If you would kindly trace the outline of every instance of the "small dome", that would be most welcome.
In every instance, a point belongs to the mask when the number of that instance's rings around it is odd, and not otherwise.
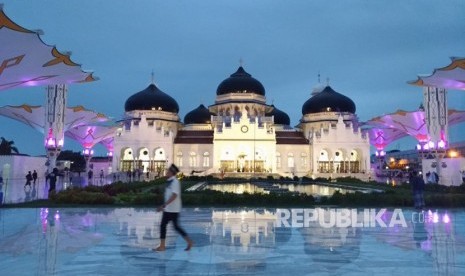
[[[281,125],[285,125],[289,126],[290,124],[290,117],[284,112],[277,108],[273,105],[270,106],[274,109],[264,115],[269,116],[274,116],[274,124]]]
[[[217,89],[217,95],[222,95],[232,93],[252,93],[265,96],[265,90],[262,84],[248,73],[244,70],[241,65],[236,72],[231,75],[226,79],[220,83]]]
[[[333,90],[330,86],[326,86],[322,91],[318,93],[313,96],[303,104],[302,109],[302,114],[304,115],[313,113],[326,112],[328,111],[333,112],[341,112],[356,113],[356,108],[355,103],[349,98]]]
[[[216,114],[210,112],[203,104],[202,104],[195,109],[187,113],[184,118],[184,123],[187,124],[210,124],[211,122],[211,116]]]
[[[125,107],[126,112],[137,110],[160,110],[168,112],[177,113],[179,112],[179,107],[177,102],[170,96],[162,91],[154,84],[150,84],[147,88],[131,96],[126,100]]]

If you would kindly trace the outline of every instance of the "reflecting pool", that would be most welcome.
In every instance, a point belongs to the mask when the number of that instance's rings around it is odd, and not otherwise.
[[[364,192],[371,192],[371,189],[348,189],[335,186],[315,184],[295,184],[291,183],[287,184],[262,182],[252,183],[248,183],[214,184],[209,184],[204,186],[202,188],[216,191],[233,193],[238,194],[248,193],[251,194],[267,194],[275,192],[278,193],[297,193],[315,196],[331,196],[337,191],[343,194],[357,191]]]
[[[1,275],[254,275],[465,275],[465,209],[431,211],[420,213],[407,209],[401,210],[406,222],[404,226],[397,224],[387,228],[378,224],[371,227],[347,226],[322,224],[317,218],[302,227],[287,227],[277,224],[277,209],[184,209],[181,220],[183,225],[195,242],[195,247],[189,252],[184,252],[185,242],[169,227],[167,238],[168,251],[161,253],[156,253],[149,250],[158,244],[160,214],[151,209],[139,208],[44,208],[40,209],[0,209],[0,259]],[[345,209],[318,209],[319,217],[326,219],[334,211],[341,213]],[[395,210],[388,210],[378,217],[387,224],[395,215]],[[362,216],[364,210],[349,210]]]

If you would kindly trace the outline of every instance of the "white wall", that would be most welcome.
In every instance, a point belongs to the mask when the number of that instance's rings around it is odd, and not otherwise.
[[[45,164],[48,158],[44,157],[19,156],[15,155],[9,155],[7,156],[0,156],[0,166],[1,174],[4,179],[4,184],[2,188],[4,195],[4,203],[22,202],[34,198],[42,198],[46,197],[45,177],[46,169]],[[33,187],[24,187],[26,180],[25,176],[29,171],[33,172],[33,170],[36,170],[38,174],[38,183]],[[9,172],[5,171],[4,170],[6,164],[10,165]]]

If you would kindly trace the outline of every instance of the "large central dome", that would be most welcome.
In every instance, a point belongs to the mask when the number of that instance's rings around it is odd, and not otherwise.
[[[333,90],[330,86],[326,86],[321,92],[317,93],[303,104],[302,109],[302,114],[304,115],[313,113],[328,112],[346,112],[354,114],[356,111],[356,107],[354,102],[350,98],[339,93]]]
[[[265,90],[262,84],[248,73],[244,69],[241,65],[237,71],[228,78],[221,82],[218,87],[216,94],[221,95],[232,93],[251,93],[260,95],[265,96]]]
[[[147,88],[131,96],[126,100],[125,107],[126,112],[137,110],[158,110],[175,113],[179,113],[179,107],[177,102],[170,96],[162,91],[154,84],[150,84]]]

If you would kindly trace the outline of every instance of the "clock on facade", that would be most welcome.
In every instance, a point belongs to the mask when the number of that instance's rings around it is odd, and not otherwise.
[[[248,131],[248,126],[244,125],[242,127],[241,125],[241,130],[243,133],[247,133]]]

